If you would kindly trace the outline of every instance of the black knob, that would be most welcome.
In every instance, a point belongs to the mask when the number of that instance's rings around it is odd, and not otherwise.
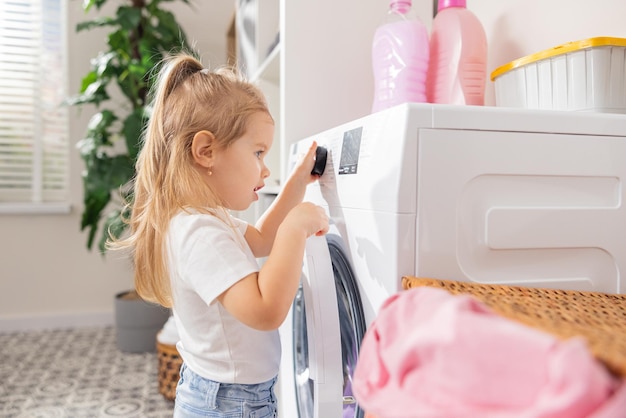
[[[316,150],[315,164],[311,173],[313,175],[317,175],[321,176],[325,170],[327,159],[327,149],[319,145]]]

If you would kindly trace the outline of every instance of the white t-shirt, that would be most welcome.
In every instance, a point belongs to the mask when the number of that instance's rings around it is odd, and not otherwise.
[[[229,215],[215,215],[179,212],[170,222],[168,236],[169,270],[174,301],[173,312],[180,338],[177,348],[185,364],[197,374],[208,379],[224,383],[256,384],[270,380],[278,374],[281,347],[278,331],[258,331],[244,324],[231,315],[216,298],[227,289],[241,279],[259,270],[258,263],[243,236],[248,224]]]

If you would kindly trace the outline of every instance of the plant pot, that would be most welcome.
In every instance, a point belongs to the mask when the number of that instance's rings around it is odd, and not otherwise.
[[[133,353],[152,352],[156,352],[156,335],[160,331],[170,315],[170,310],[159,305],[147,302],[141,299],[134,290],[119,293],[115,297],[115,311],[116,333],[117,346],[120,351]]]

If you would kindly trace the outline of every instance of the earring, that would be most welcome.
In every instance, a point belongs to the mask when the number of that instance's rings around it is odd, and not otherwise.
[[[208,174],[210,176],[213,174],[212,169],[212,167],[209,167]]]

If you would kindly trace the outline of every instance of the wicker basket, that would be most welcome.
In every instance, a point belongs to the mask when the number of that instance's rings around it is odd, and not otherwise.
[[[168,400],[172,401],[175,399],[177,383],[178,383],[180,370],[182,363],[182,359],[179,354],[175,345],[165,344],[159,342],[157,337],[156,348],[157,346],[158,366],[158,380],[159,392]]]
[[[475,296],[498,314],[550,333],[564,339],[580,335],[586,339],[590,350],[610,371],[619,376],[626,376],[626,295],[581,291],[556,290],[550,289],[493,285],[415,277],[402,277],[403,290],[421,286],[441,287],[453,294],[466,293]]]

